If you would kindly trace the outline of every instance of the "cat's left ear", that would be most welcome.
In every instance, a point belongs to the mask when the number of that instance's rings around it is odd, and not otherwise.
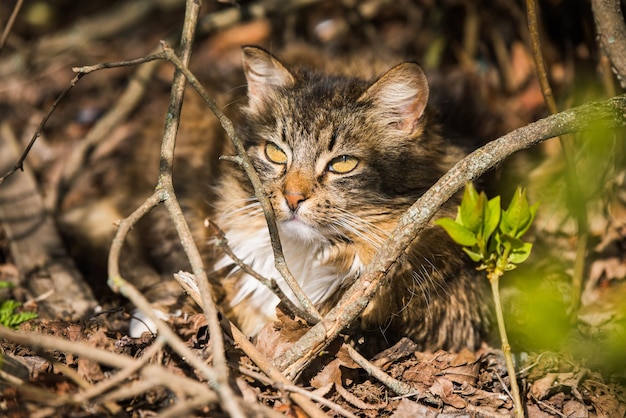
[[[261,48],[252,46],[246,46],[242,48],[243,56],[243,67],[248,86],[249,105],[253,108],[259,109],[262,105],[272,95],[272,91],[277,88],[287,88],[295,85],[295,79],[291,73],[275,58],[268,52]]]
[[[396,66],[387,72],[378,80],[360,97],[358,101],[372,101],[375,107],[378,116],[397,129],[409,135],[415,132],[426,107],[429,95],[429,89],[426,77],[421,67],[415,63],[406,62]]]

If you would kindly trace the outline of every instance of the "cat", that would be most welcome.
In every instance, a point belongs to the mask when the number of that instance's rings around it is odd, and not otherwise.
[[[331,309],[352,279],[360,274],[393,230],[400,215],[480,140],[473,132],[480,119],[460,116],[458,110],[471,114],[479,107],[449,99],[444,93],[459,86],[450,78],[433,78],[437,87],[431,89],[421,66],[407,61],[390,69],[381,59],[319,60],[319,54],[293,53],[289,60],[307,64],[288,66],[260,47],[243,47],[243,71],[247,85],[247,102],[232,114],[236,127],[273,207],[287,264],[302,288],[323,315]],[[174,166],[176,191],[206,265],[222,312],[252,338],[275,320],[279,300],[267,287],[237,268],[231,259],[212,244],[214,239],[204,221],[207,217],[223,230],[234,253],[263,277],[275,279],[286,296],[294,296],[276,270],[265,218],[250,183],[240,167],[228,161],[217,162],[219,154],[233,154],[232,146],[196,95],[186,95]],[[440,227],[431,225],[411,244],[354,327],[389,344],[401,337],[412,338],[422,350],[477,348],[484,339],[489,321],[489,299],[484,297],[486,281],[477,275],[471,263]],[[153,110],[135,117],[136,125],[144,129],[93,163],[63,199],[59,221],[76,258],[90,277],[104,270],[95,259],[102,263],[110,245],[114,222],[130,213],[154,187],[158,164],[158,143],[163,123],[154,124]],[[188,300],[170,274],[189,267],[165,209],[159,206],[135,227],[122,257],[122,272],[161,310],[171,310]],[[458,198],[451,198],[436,216],[455,216]],[[227,93],[221,102],[234,101]]]
[[[425,74],[418,64],[410,62],[400,63],[373,81],[342,74],[329,75],[299,67],[289,69],[269,52],[257,47],[243,47],[243,67],[247,84],[248,104],[242,108],[238,129],[253,164],[262,181],[274,211],[287,264],[305,293],[324,315],[342,294],[342,286],[360,274],[390,234],[400,216],[464,154],[462,148],[444,138],[428,107],[429,87]],[[404,336],[412,338],[422,350],[476,348],[483,339],[488,322],[487,303],[483,297],[484,285],[462,252],[438,226],[429,226],[411,245],[402,259],[389,273],[385,283],[360,317],[360,327],[367,331],[380,330],[385,338]],[[263,276],[276,279],[283,292],[293,300],[293,295],[275,268],[269,235],[261,207],[248,180],[238,167],[225,167],[217,188],[217,199],[211,219],[225,231],[228,242],[236,255]],[[223,283],[226,290],[224,311],[247,335],[254,336],[276,317],[275,310],[279,300],[267,287],[234,266],[227,255],[215,255],[211,263],[215,270],[228,271]],[[454,216],[458,199],[452,199],[439,212],[438,216]]]

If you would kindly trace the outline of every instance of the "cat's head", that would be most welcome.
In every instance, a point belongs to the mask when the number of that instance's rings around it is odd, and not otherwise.
[[[243,47],[243,66],[248,85],[248,104],[244,111],[242,134],[247,150],[271,200],[282,233],[307,240],[330,239],[349,241],[362,241],[378,246],[395,224],[399,215],[439,178],[443,171],[440,161],[444,158],[441,139],[429,124],[425,113],[429,90],[426,78],[419,65],[407,62],[394,67],[374,81],[342,76],[329,76],[297,68],[290,70],[267,52],[257,47]]]

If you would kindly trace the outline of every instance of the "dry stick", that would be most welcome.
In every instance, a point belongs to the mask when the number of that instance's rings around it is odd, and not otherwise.
[[[274,279],[269,279],[264,277],[254,270],[235,254],[228,244],[224,231],[217,225],[207,218],[205,224],[213,233],[216,236],[215,245],[222,249],[226,255],[228,255],[240,270],[254,278],[264,285],[274,293],[291,313],[302,318],[306,314],[300,307],[295,305],[283,292]]]
[[[29,333],[14,331],[0,325],[0,338],[28,347],[34,351],[39,352],[46,350],[51,350],[69,353],[86,358],[113,368],[120,368],[132,367],[137,360],[125,356],[94,347],[93,345],[74,341],[69,341],[64,338],[46,335],[40,333],[34,332]]]
[[[576,170],[574,137],[570,134],[563,134],[559,138],[566,164],[566,178],[568,203],[571,211],[576,219],[578,237],[572,284],[571,305],[570,312],[574,321],[579,306],[585,265],[585,259],[589,236],[586,203],[577,178]],[[544,99],[551,114],[558,114],[558,108],[554,99],[547,75],[546,68],[541,49],[537,19],[536,0],[526,0],[529,31],[530,35],[534,59],[540,84]]]
[[[429,394],[420,392],[415,388],[405,382],[400,381],[390,376],[378,367],[373,364],[360,354],[351,346],[347,344],[343,344],[344,349],[346,349],[351,359],[367,372],[369,374],[384,384],[398,395],[406,395],[417,396],[417,398],[426,400],[429,403],[441,407],[442,403],[439,399]]]
[[[267,385],[270,385],[279,390],[299,393],[324,406],[339,414],[349,418],[356,418],[356,416],[339,405],[314,392],[312,392],[298,386],[276,382],[262,374],[252,371],[239,365],[239,372],[245,375],[261,382]]]
[[[238,155],[228,159],[235,161],[244,169],[254,188],[255,194],[263,209],[270,235],[275,261],[275,266],[286,282],[306,312],[303,317],[308,323],[317,323],[321,316],[308,297],[302,290],[287,266],[280,241],[275,215],[272,206],[264,192],[264,188],[230,119],[224,114],[195,77],[166,44],[162,42],[163,50],[168,60],[175,65],[177,69],[183,73],[189,82],[200,95],[210,109],[216,116],[234,145]]]
[[[314,326],[280,358],[276,360],[277,366],[284,371],[288,378],[298,375],[331,341],[363,311],[376,292],[386,274],[393,266],[398,258],[423,229],[442,204],[462,188],[466,182],[475,179],[517,151],[529,148],[545,140],[562,134],[586,129],[591,121],[602,122],[607,129],[626,125],[626,94],[601,102],[592,102],[545,118],[518,129],[485,145],[460,161],[403,214],[393,232],[387,241],[379,250],[363,273],[346,292],[336,306],[324,317],[322,321]]]
[[[0,54],[4,47],[6,41],[9,35],[14,23],[21,8],[24,0],[18,0],[14,7],[12,12],[6,25],[0,37]]]
[[[601,46],[611,61],[614,70],[621,84],[622,88],[626,88],[626,27],[621,9],[621,2],[618,0],[592,0],[591,2],[594,19],[596,25]]]
[[[172,84],[170,104],[168,108],[166,124],[162,142],[160,158],[159,183],[156,190],[161,196],[173,222],[197,280],[197,284],[203,301],[203,310],[211,337],[211,343],[213,351],[213,366],[216,373],[214,387],[219,394],[225,410],[233,417],[245,417],[237,400],[229,384],[229,372],[226,361],[223,338],[215,304],[201,256],[196,246],[179,204],[175,196],[173,182],[173,170],[174,152],[181,111],[186,83],[186,79],[181,70],[176,70]],[[185,66],[189,64],[201,2],[197,0],[187,0],[185,16],[180,44],[181,58],[181,64]]]
[[[12,169],[11,169],[0,178],[0,186],[6,178],[10,176],[18,170],[23,170],[23,164],[36,140],[41,134],[45,125],[52,114],[56,109],[62,100],[77,83],[84,74],[78,74],[70,81],[70,85],[66,89],[62,91],[52,104],[36,130],[21,156]]]

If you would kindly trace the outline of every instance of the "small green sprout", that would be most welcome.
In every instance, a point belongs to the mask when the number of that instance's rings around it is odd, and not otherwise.
[[[15,312],[15,310],[21,306],[21,302],[20,302],[11,299],[3,301],[0,305],[0,325],[9,328],[15,329],[21,324],[38,317],[37,312],[22,311],[24,312]],[[10,282],[0,281],[0,288],[8,288],[13,286]]]
[[[472,183],[468,183],[455,219],[443,218],[436,221],[464,251],[474,262],[478,263],[477,270],[484,270],[490,283],[494,300],[497,321],[502,343],[502,348],[509,375],[516,417],[524,417],[513,361],[504,323],[499,292],[499,279],[507,271],[513,270],[519,264],[527,260],[533,245],[520,239],[532,225],[537,209],[537,204],[530,206],[527,199],[525,190],[518,187],[507,209],[501,210],[499,195],[488,200],[484,192],[478,193]]]

